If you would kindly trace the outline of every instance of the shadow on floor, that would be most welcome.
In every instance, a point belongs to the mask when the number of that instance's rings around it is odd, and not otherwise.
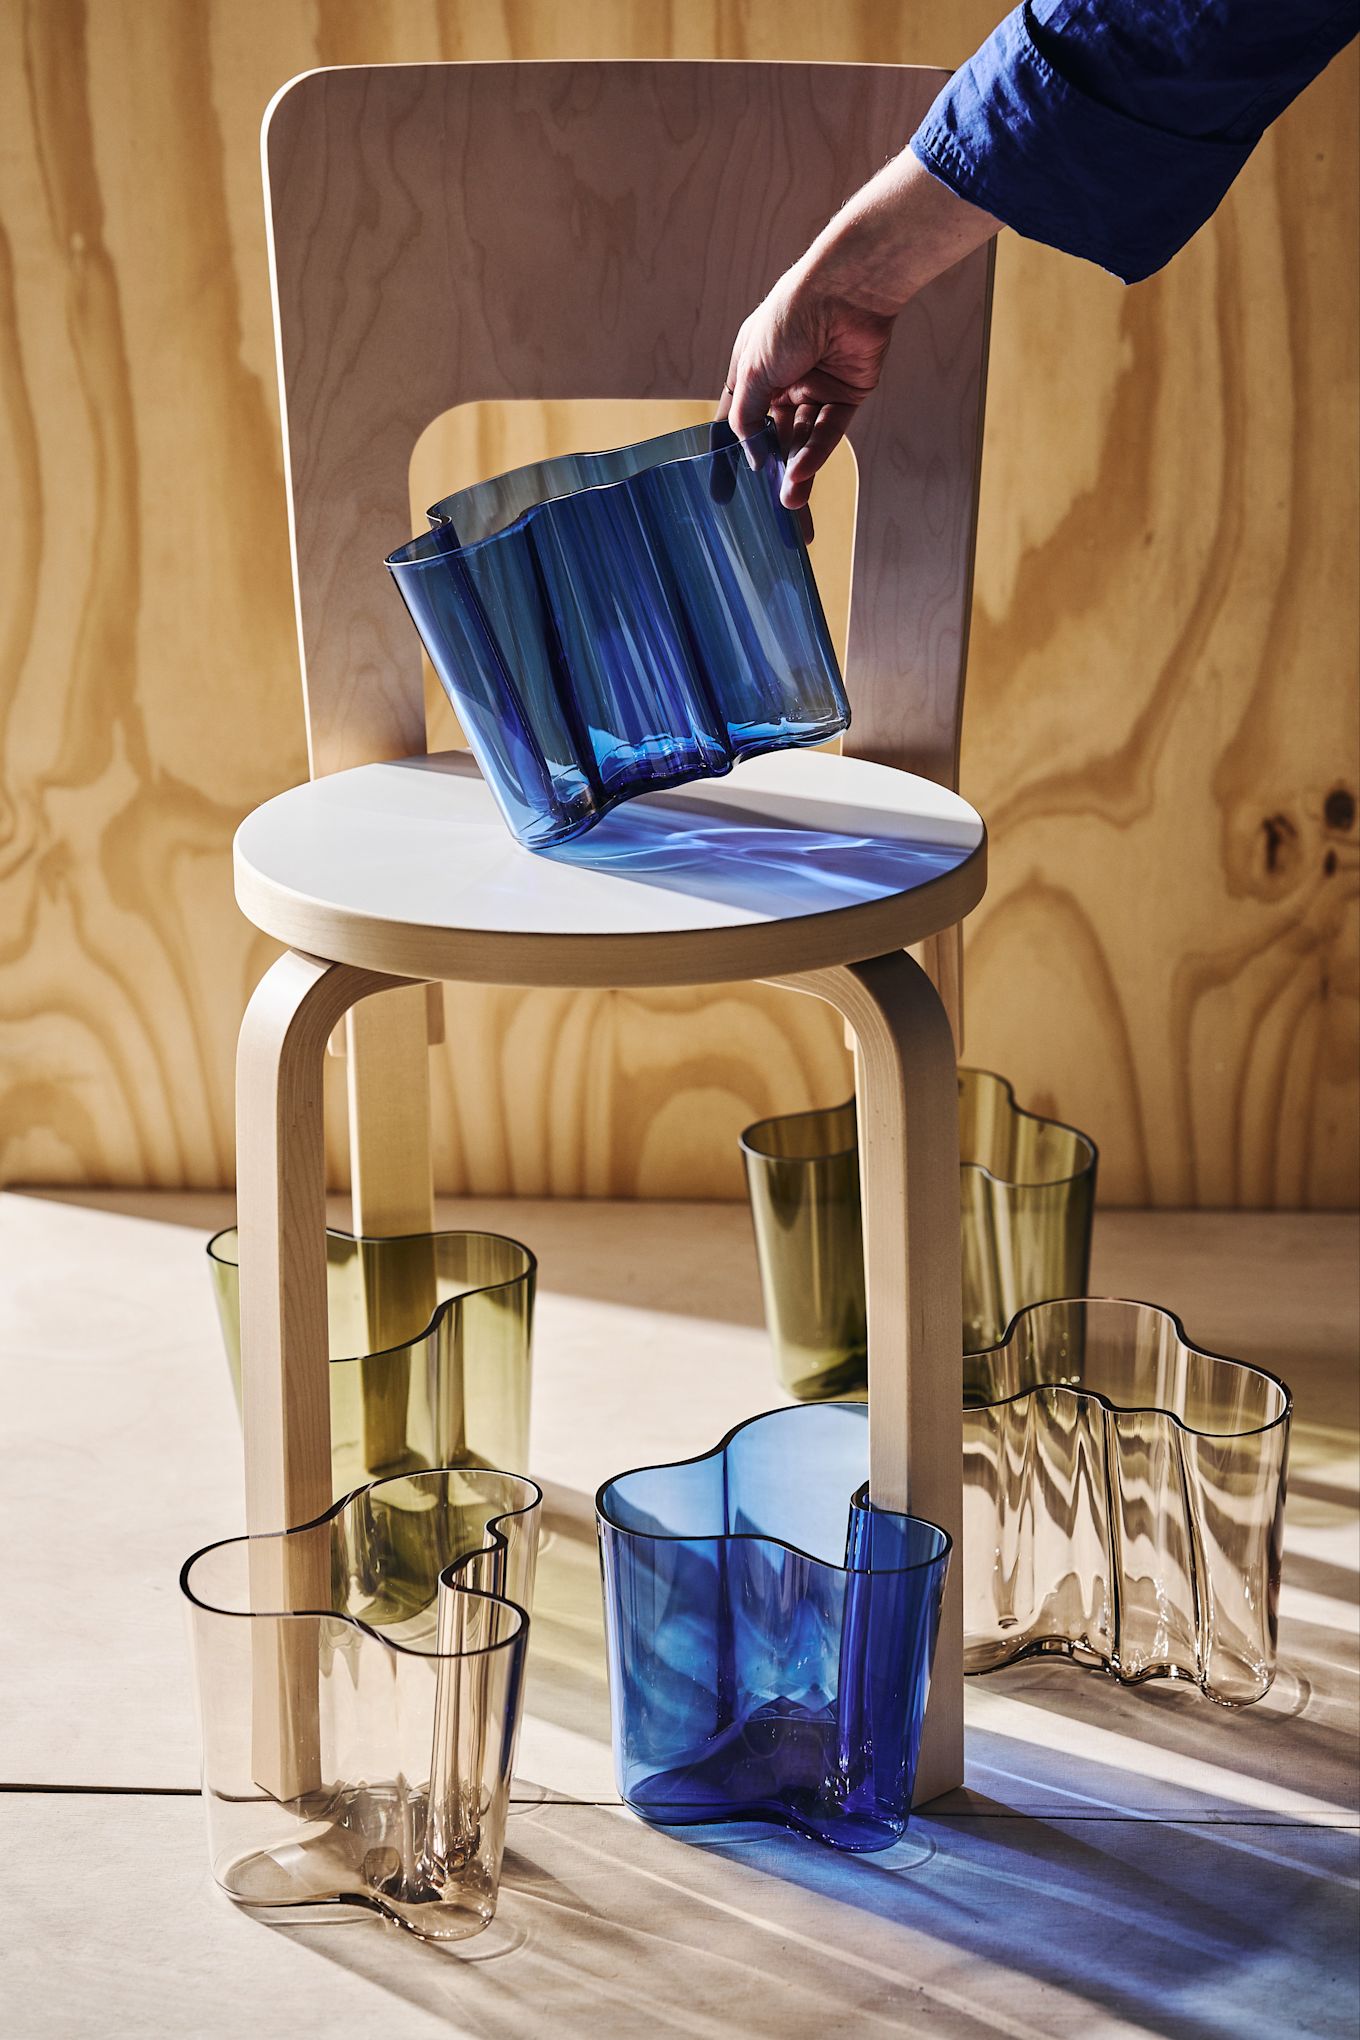
[[[466,2031],[487,2036],[640,2033],[750,2040],[857,2031],[1003,2033],[1020,2037],[1140,2031],[1199,2040],[1238,2040],[1246,2032],[1312,2036],[1353,2033],[1356,1835],[1333,1829],[1202,1828],[1135,1821],[1068,1823],[1008,1817],[1004,1803],[977,1800],[966,1817],[919,1819],[901,1848],[881,1857],[848,1858],[791,1837],[651,1831],[625,1813],[590,1807],[544,1806],[513,1822],[500,1913],[484,1942],[441,1953],[375,1927],[317,1937],[315,1950],[428,2011],[457,2012]]]

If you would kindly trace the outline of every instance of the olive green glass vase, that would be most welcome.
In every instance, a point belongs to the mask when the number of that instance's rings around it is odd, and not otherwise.
[[[451,1465],[516,1470],[528,1457],[532,1323],[537,1263],[528,1249],[512,1239],[488,1233],[451,1231],[390,1238],[361,1238],[331,1229],[326,1237],[329,1322],[333,1494],[339,1499],[366,1481]],[[215,1235],[207,1249],[225,1347],[239,1406],[241,1381],[238,1239],[234,1228]]]
[[[867,1392],[867,1333],[856,1116],[853,1101],[836,1107],[762,1120],[745,1129],[742,1143],[766,1315],[782,1384],[799,1401],[861,1396]],[[964,1349],[972,1353],[997,1344],[1017,1311],[1032,1303],[1086,1293],[1098,1150],[1086,1134],[1021,1109],[1005,1079],[980,1069],[959,1070]]]

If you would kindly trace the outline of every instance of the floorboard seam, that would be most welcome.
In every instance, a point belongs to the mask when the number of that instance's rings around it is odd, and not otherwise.
[[[1150,1825],[1258,1828],[1281,1832],[1334,1833],[1360,1833],[1360,1818],[1327,1822],[1243,1817],[1222,1814],[1025,1812],[1009,1811],[952,1811],[913,1815],[915,1821],[929,1820],[940,1823],[1025,1822],[1052,1825]],[[0,1781],[0,1796],[91,1796],[200,1798],[199,1787],[31,1783]],[[558,1809],[625,1810],[619,1800],[555,1799],[510,1801],[513,1811]],[[663,1828],[658,1831],[678,1834],[684,1830]]]
[[[47,1782],[35,1783],[0,1781],[0,1794],[27,1794],[197,1798],[201,1796],[199,1787],[182,1787],[126,1785],[72,1784]]]

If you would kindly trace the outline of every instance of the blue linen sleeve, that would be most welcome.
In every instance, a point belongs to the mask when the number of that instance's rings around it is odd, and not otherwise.
[[[939,94],[910,145],[924,167],[959,195],[1025,235],[1099,264],[1127,282],[1142,280],[1166,263],[1215,210],[1267,126],[1360,29],[1360,0],[1029,0],[1011,13]]]

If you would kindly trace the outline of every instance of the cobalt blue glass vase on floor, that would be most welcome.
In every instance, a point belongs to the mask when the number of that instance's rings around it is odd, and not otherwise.
[[[777,1410],[747,1421],[704,1457],[617,1475],[597,1494],[615,1756],[621,1795],[639,1814],[660,1824],[769,1821],[854,1852],[888,1848],[907,1825],[950,1540],[928,1521],[872,1507],[867,1500],[868,1423],[865,1405],[824,1403]]]
[[[738,760],[777,748],[819,743],[848,727],[849,711],[803,539],[778,497],[783,469],[772,424],[744,444],[722,423],[685,429],[612,452],[568,456],[522,468],[454,495],[430,510],[431,530],[390,555],[387,563],[510,829],[526,846],[542,850],[578,835],[632,794],[726,773]]]

